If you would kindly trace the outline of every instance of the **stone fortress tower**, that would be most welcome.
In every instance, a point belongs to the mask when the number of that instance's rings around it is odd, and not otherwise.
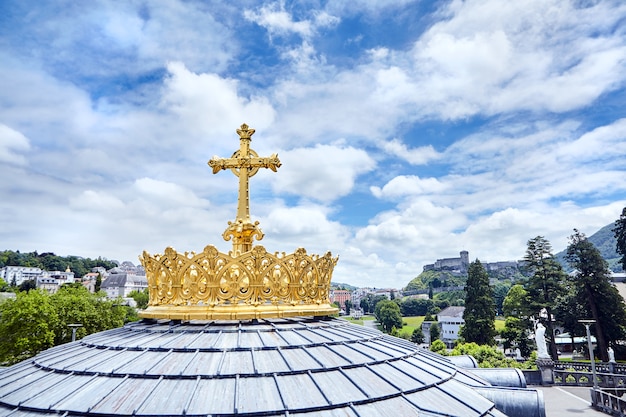
[[[254,131],[244,124],[237,130],[241,146],[229,159],[213,158],[209,163],[214,173],[229,169],[239,178],[239,199],[236,220],[229,223],[222,237],[233,242],[233,250],[226,255],[209,244],[200,252],[179,252],[167,247],[163,255],[141,255],[149,282],[150,302],[140,322],[88,336],[78,341],[52,348],[30,359],[0,371],[0,416],[286,416],[359,417],[373,416],[546,417],[541,392],[526,389],[523,374],[514,369],[481,370],[470,357],[447,358],[422,349],[413,343],[332,317],[335,312],[328,299],[331,276],[338,259],[329,253],[322,256],[310,255],[301,248],[290,254],[269,252],[252,241],[264,237],[257,223],[249,219],[249,180],[261,167],[275,170],[281,166],[277,155],[261,158],[249,147]]]

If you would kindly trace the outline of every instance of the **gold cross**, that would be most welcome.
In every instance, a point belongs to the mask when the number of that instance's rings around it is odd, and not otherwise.
[[[208,163],[215,174],[221,170],[230,169],[239,179],[239,187],[237,216],[235,222],[228,222],[228,226],[223,235],[225,240],[233,239],[233,257],[242,254],[252,249],[252,243],[254,236],[260,241],[264,235],[258,225],[258,221],[253,223],[250,219],[249,202],[249,178],[255,175],[260,168],[268,168],[275,172],[282,165],[277,155],[273,154],[269,157],[259,157],[257,153],[250,148],[251,136],[256,132],[244,123],[237,131],[240,138],[240,148],[229,158],[219,158],[215,155]]]

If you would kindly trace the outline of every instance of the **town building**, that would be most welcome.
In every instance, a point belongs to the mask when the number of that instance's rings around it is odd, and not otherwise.
[[[42,276],[37,278],[36,285],[38,289],[42,289],[46,291],[50,294],[55,294],[58,290],[60,285],[56,279],[46,276]]]
[[[44,271],[39,268],[34,267],[16,266],[6,266],[0,269],[0,277],[9,284],[17,286],[21,285],[25,281],[32,280],[36,281],[40,277],[44,277]]]
[[[49,278],[56,279],[59,286],[68,283],[75,283],[75,274],[70,270],[69,265],[65,271],[51,271],[44,274]]]
[[[339,305],[341,309],[345,309],[345,305],[346,301],[350,300],[352,303],[352,299],[351,292],[347,290],[331,290],[330,293],[330,299],[331,303],[337,302]]]
[[[148,287],[146,276],[137,275],[125,273],[114,273],[116,274],[111,274],[101,283],[101,290],[105,290],[107,297],[112,299],[120,297],[124,298],[128,297],[131,292],[135,290],[138,291],[142,291]]]
[[[456,306],[452,306],[446,308],[436,315],[440,327],[441,335],[441,340],[449,347],[453,347],[456,341],[458,340],[460,327],[465,324],[463,317],[465,307]]]

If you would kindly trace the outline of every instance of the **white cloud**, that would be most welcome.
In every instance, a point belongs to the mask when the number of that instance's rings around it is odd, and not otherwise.
[[[266,4],[260,7],[255,11],[246,9],[243,14],[246,19],[259,25],[267,29],[270,35],[285,35],[294,33],[304,38],[308,38],[315,34],[319,28],[330,27],[338,24],[339,18],[331,15],[324,11],[314,11],[309,19],[295,21],[293,17],[289,12],[285,10],[284,3],[275,2],[270,4]]]
[[[312,148],[297,148],[282,152],[279,156],[283,164],[280,170],[280,175],[272,177],[272,183],[275,190],[279,192],[292,194],[325,202],[330,202],[351,192],[357,177],[375,168],[375,162],[365,151],[353,148],[333,145],[318,145]]]
[[[190,71],[181,62],[172,62],[167,65],[170,76],[166,79],[162,102],[163,106],[179,116],[186,129],[196,134],[199,132],[212,137],[229,134],[233,131],[233,126],[239,126],[243,121],[258,129],[262,129],[271,124],[274,118],[274,110],[266,98],[260,96],[247,98],[238,95],[238,81],[231,79],[225,79],[216,74],[207,73],[197,74]]]
[[[86,190],[78,196],[70,198],[70,206],[77,209],[82,210],[105,211],[115,211],[124,209],[125,205],[119,198],[102,191]]]
[[[167,207],[172,206],[176,207],[207,208],[208,202],[203,200],[196,196],[194,192],[179,185],[174,183],[157,180],[150,178],[140,178],[135,181],[134,187],[142,197],[151,202],[157,203],[161,207]]]
[[[413,165],[422,165],[427,163],[432,160],[440,157],[440,154],[436,151],[432,145],[423,146],[418,148],[409,149],[406,145],[397,139],[393,139],[389,141],[385,141],[382,145],[384,151],[408,162]]]
[[[385,184],[382,188],[373,186],[370,189],[373,195],[378,198],[389,198],[393,199],[398,197],[411,196],[420,196],[441,193],[450,188],[448,184],[442,183],[438,178],[430,178],[422,179],[417,176],[412,176],[402,175],[394,178]]]
[[[589,104],[605,92],[613,90],[623,82],[625,61],[621,58],[626,52],[623,40],[609,30],[624,10],[603,2],[589,8],[573,8],[571,2],[560,0],[502,4],[498,1],[474,1],[452,2],[445,11],[449,18],[435,23],[414,46],[415,67],[421,74],[424,95],[431,98],[431,112],[445,118],[461,118],[480,113],[493,114],[514,110],[546,110],[560,112],[576,109]]]
[[[0,162],[11,164],[22,165],[26,164],[27,162],[26,158],[21,153],[30,150],[30,145],[28,139],[21,133],[5,125],[0,123]]]

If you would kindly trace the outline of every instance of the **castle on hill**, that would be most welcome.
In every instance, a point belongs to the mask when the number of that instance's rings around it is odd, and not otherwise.
[[[460,252],[460,256],[455,258],[447,258],[437,259],[436,263],[424,265],[423,270],[424,272],[429,271],[446,271],[454,274],[465,275],[467,274],[470,262],[469,261],[469,252],[465,250]],[[521,263],[520,261],[498,261],[500,262],[482,263],[483,267],[489,272],[492,271],[496,271],[508,268],[519,268]]]

